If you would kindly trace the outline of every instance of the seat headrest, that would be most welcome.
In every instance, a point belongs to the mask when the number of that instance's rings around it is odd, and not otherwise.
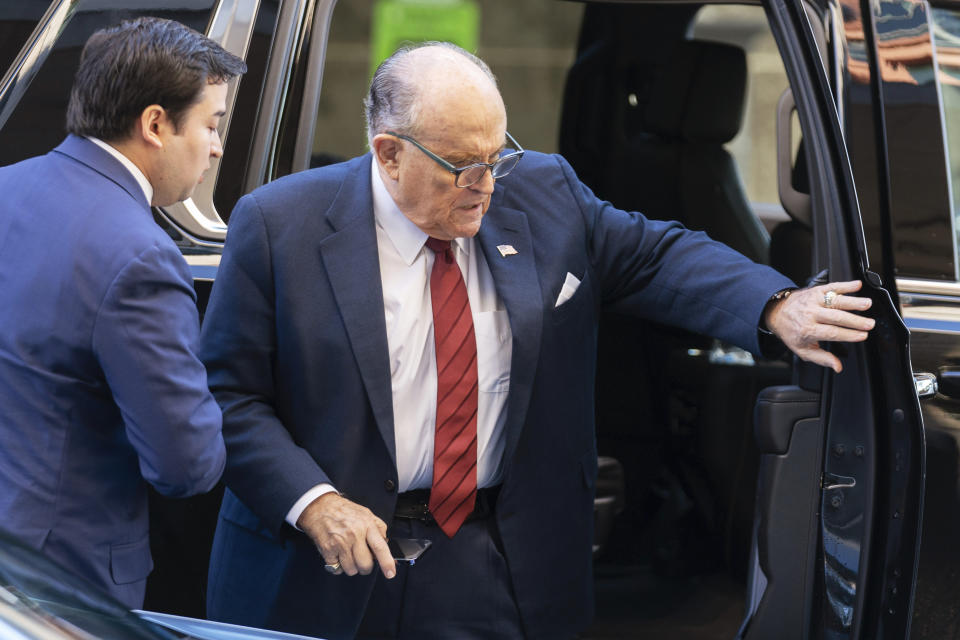
[[[645,114],[646,127],[650,131],[669,138],[678,138],[686,141],[724,143],[735,137],[742,124],[747,73],[745,53],[741,48],[727,44],[705,41],[687,40],[679,44],[671,60],[658,75]]]

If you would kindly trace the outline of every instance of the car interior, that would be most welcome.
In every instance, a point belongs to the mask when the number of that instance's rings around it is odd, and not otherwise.
[[[624,478],[625,508],[615,519],[597,559],[597,622],[586,637],[646,637],[697,638],[734,637],[743,618],[760,457],[753,430],[754,403],[761,389],[792,382],[788,359],[757,359],[704,337],[607,312],[601,320],[597,386],[597,432],[599,455],[617,458]],[[586,184],[601,198],[656,219],[675,219],[733,247],[754,260],[782,270],[802,285],[810,276],[811,233],[808,220],[796,219],[786,210],[766,226],[745,191],[736,160],[727,148],[744,124],[747,85],[753,81],[744,47],[695,34],[694,24],[703,4],[586,5],[575,60],[566,77],[558,148]],[[790,183],[803,191],[802,171],[786,168]],[[769,108],[763,116],[773,129],[776,112]]]

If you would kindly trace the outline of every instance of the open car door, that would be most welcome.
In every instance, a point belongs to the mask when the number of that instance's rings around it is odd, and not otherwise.
[[[746,616],[738,637],[751,640],[769,638],[905,638],[909,636],[922,514],[924,470],[924,439],[921,415],[909,357],[909,334],[879,276],[870,270],[850,165],[823,62],[817,52],[816,33],[829,28],[829,15],[804,7],[801,0],[775,1],[764,5],[785,65],[803,137],[800,172],[806,172],[809,189],[793,191],[790,167],[781,166],[781,183],[786,185],[784,204],[794,219],[812,229],[811,273],[815,282],[862,279],[864,296],[872,298],[876,326],[866,343],[830,346],[843,363],[842,374],[795,361],[792,384],[764,389],[757,401],[754,428],[761,457],[758,480],[754,544]]]
[[[867,639],[908,637],[916,578],[925,471],[924,434],[909,350],[909,334],[891,297],[894,284],[871,272],[848,150],[837,109],[845,77],[826,45],[841,34],[844,14],[838,3],[800,0],[764,0],[762,26],[744,19],[755,7],[734,7],[721,31],[717,2],[644,1],[586,4],[576,60],[567,77],[559,150],[596,194],[623,209],[640,211],[651,218],[676,219],[786,273],[798,283],[861,280],[877,325],[865,343],[828,345],[844,364],[841,375],[803,362],[761,359],[631,318],[602,319],[598,367],[598,447],[603,455],[616,455],[625,466],[632,538],[651,540],[637,552],[614,559],[662,569],[657,576],[707,575],[706,565],[722,566],[728,579],[749,564],[745,614],[738,632],[715,624],[699,638],[739,636],[748,640],[826,638]],[[737,173],[766,161],[748,152],[745,162],[730,159],[739,127],[746,74],[756,87],[766,70],[783,62],[788,90],[778,109],[764,101],[745,119],[756,122],[776,111],[782,135],[779,144],[780,220],[758,229],[769,201],[746,194]],[[771,57],[750,59],[759,33],[773,35]],[[739,555],[740,507],[749,503],[756,478],[756,502],[746,509],[743,559]],[[670,637],[685,638],[695,623],[672,621]],[[642,630],[666,624],[655,612],[639,623]],[[765,151],[767,142],[754,130],[747,149]],[[796,113],[800,134],[791,145],[791,113]],[[703,587],[676,580],[687,594]],[[709,550],[717,539],[723,556]],[[645,480],[654,490],[642,493]]]

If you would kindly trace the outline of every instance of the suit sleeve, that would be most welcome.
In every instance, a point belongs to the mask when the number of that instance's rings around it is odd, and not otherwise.
[[[225,464],[225,449],[222,437],[220,411],[208,389],[205,371],[196,354],[199,326],[194,293],[187,268],[180,253],[174,249],[153,245],[135,257],[122,268],[109,287],[97,315],[93,333],[93,348],[124,421],[127,437],[138,454],[141,473],[160,493],[173,497],[189,496],[210,490],[220,478]]]
[[[227,485],[244,504],[276,530],[280,528],[290,507],[313,486],[331,482],[310,454],[294,440],[276,410],[275,361],[277,348],[275,299],[269,239],[261,211],[254,197],[248,195],[240,200],[231,215],[227,242],[206,313],[201,340],[201,357],[208,369],[210,386],[224,414],[224,436],[228,452],[228,465],[224,476]]]
[[[782,289],[795,286],[792,281],[767,266],[758,264],[723,244],[712,240],[703,232],[690,231],[677,222],[652,220],[639,213],[618,210],[608,202],[601,201],[577,179],[571,167],[562,158],[558,158],[563,174],[584,218],[587,230],[587,251],[600,288],[601,305],[613,310],[677,326],[735,344],[756,354],[760,353],[758,330],[764,308],[772,295]]]

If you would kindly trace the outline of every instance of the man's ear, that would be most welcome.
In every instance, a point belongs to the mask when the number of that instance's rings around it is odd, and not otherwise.
[[[393,136],[386,134],[379,134],[372,139],[373,152],[380,165],[391,179],[397,180],[399,176],[399,170],[400,158],[402,147],[399,140]]]
[[[154,104],[145,108],[135,126],[134,137],[142,139],[148,145],[155,148],[162,149],[164,145],[163,141],[166,133],[166,129],[171,125],[167,113],[160,105]]]

